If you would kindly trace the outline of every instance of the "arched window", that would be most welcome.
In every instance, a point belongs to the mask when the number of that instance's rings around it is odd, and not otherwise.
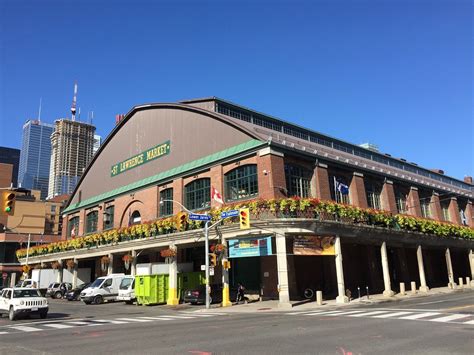
[[[104,214],[103,217],[103,229],[105,230],[113,228],[114,224],[114,207],[113,205],[105,208]]]
[[[285,164],[285,173],[287,193],[287,197],[298,196],[303,198],[310,197],[312,172],[309,170],[299,166],[289,164]]]
[[[68,220],[67,236],[69,237],[73,237],[77,236],[79,232],[78,228],[79,226],[79,217],[77,216],[72,218]]]
[[[141,222],[141,216],[139,211],[135,210],[130,216],[129,223],[129,225],[133,225],[140,224]]]
[[[98,217],[98,211],[93,211],[89,213],[88,212],[86,219],[86,233],[93,233],[97,231]]]
[[[258,186],[257,165],[253,164],[251,165],[247,165],[241,166],[229,172],[225,175],[225,197],[226,201],[232,201],[249,198],[253,197],[258,195]]]
[[[169,216],[173,214],[173,188],[167,188],[167,189],[160,191],[160,201],[164,201],[160,204],[159,215],[160,217]]]
[[[210,207],[210,178],[201,178],[203,179],[198,179],[190,183],[185,186],[185,205],[188,209],[192,210],[201,209],[205,208]]]

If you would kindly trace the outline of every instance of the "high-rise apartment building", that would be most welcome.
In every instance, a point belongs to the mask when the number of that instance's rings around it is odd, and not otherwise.
[[[102,137],[99,135],[94,135],[94,141],[93,154],[95,154],[98,150],[100,147],[102,143]]]
[[[52,149],[49,181],[48,198],[52,198],[57,195],[68,194],[72,193],[76,185],[93,155],[95,126],[82,122],[66,119],[60,119],[55,121],[55,129],[51,137],[51,143]]]
[[[38,120],[28,120],[23,127],[23,134],[18,177],[18,185],[24,188],[41,191],[41,199],[45,199],[48,195],[50,163],[51,157],[51,135],[54,130],[54,125],[44,123]]]

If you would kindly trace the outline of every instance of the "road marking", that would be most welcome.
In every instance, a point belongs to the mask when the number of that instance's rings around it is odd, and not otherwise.
[[[465,324],[474,325],[474,320],[469,321],[462,323]]]
[[[319,312],[306,313],[302,313],[302,315],[313,316],[325,315],[334,314],[339,314],[343,312],[344,311],[326,311],[322,312],[318,311]]]
[[[417,306],[422,305],[433,304],[440,303],[449,302],[452,300],[441,300],[439,301],[434,301],[430,302],[418,303],[416,304]]]
[[[458,319],[469,317],[471,315],[463,314],[455,314],[448,316],[439,318],[431,319],[430,320],[430,321],[437,322],[447,322]]]
[[[412,313],[413,312],[402,311],[404,312],[398,312],[374,316],[374,318],[382,318],[397,317],[401,315],[404,315]]]
[[[103,323],[116,324],[127,324],[130,323],[126,321],[112,320],[95,319],[94,319],[93,322]]]
[[[15,329],[20,331],[29,332],[41,331],[42,330],[37,328],[26,326],[13,326],[10,328]]]
[[[467,306],[462,306],[447,308],[441,310],[444,311],[448,311],[464,309],[469,308],[473,308],[474,306],[474,305],[469,305]]]
[[[373,312],[369,312],[357,314],[349,315],[349,317],[362,317],[375,315],[383,313],[387,313],[387,311],[371,311]]]
[[[44,324],[45,327],[49,327],[57,329],[60,329],[73,328],[74,326],[75,325],[60,324]]]
[[[441,313],[437,312],[424,312],[426,313],[422,313],[414,314],[409,316],[401,317],[398,319],[413,320],[414,320],[431,316],[439,315]]]
[[[334,316],[343,315],[345,316],[351,314],[360,313],[365,311],[358,310],[354,310],[356,311],[344,311],[340,314],[328,314],[328,316]]]
[[[7,334],[9,333],[7,332],[0,332],[0,335]]]
[[[158,320],[163,320],[167,321],[172,320],[168,318],[158,317],[139,317],[142,319]]]
[[[177,316],[171,315],[162,315],[164,316],[159,316],[162,317],[176,319],[193,319],[196,317],[194,316],[181,316],[175,315]]]
[[[100,324],[94,324],[89,322],[79,321],[68,321],[67,324],[79,325],[83,325],[96,326]]]
[[[215,314],[199,314],[193,313],[192,316],[195,317],[213,317],[217,315]],[[183,313],[186,314],[190,314],[188,313]]]
[[[147,319],[131,318],[117,318],[115,319],[120,321],[135,322],[148,322],[152,320]]]

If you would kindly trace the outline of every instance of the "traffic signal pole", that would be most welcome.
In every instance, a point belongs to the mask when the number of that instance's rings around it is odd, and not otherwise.
[[[205,266],[206,288],[206,292],[205,296],[206,305],[206,309],[210,309],[210,290],[209,279],[210,275],[209,268],[209,221],[206,221],[204,231],[205,229]]]

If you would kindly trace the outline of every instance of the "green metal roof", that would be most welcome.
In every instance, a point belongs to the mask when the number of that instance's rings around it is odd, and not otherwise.
[[[226,149],[187,163],[169,170],[132,183],[104,193],[90,198],[78,203],[70,204],[62,213],[69,213],[87,206],[93,205],[105,200],[145,187],[184,173],[216,162],[253,149],[267,144],[268,143],[253,139],[246,142]]]

